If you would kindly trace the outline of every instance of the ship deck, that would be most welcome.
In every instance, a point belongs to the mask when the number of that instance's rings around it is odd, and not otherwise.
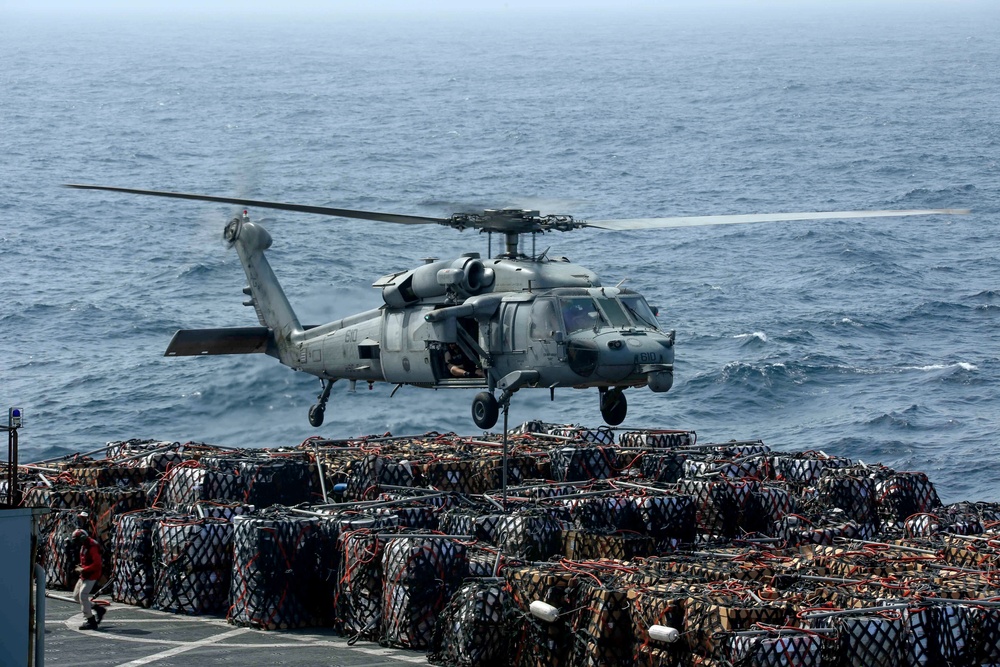
[[[184,616],[117,603],[111,605],[98,630],[80,630],[83,619],[79,605],[68,600],[46,597],[45,664],[51,667],[89,667],[93,666],[138,667],[148,665],[155,667],[237,665],[244,667],[259,665],[354,667],[363,665],[373,667],[427,664],[426,655],[420,652],[381,647],[377,644],[361,641],[350,647],[347,639],[326,628],[283,631],[263,631],[230,625],[222,617]],[[67,599],[70,593],[54,593]]]

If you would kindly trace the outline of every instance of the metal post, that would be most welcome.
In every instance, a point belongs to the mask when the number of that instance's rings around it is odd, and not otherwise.
[[[508,506],[508,494],[507,490],[508,478],[508,423],[509,401],[509,395],[503,404],[503,438],[502,442],[503,448],[503,452],[502,456],[503,462],[502,478],[503,500],[503,511],[506,513]]]

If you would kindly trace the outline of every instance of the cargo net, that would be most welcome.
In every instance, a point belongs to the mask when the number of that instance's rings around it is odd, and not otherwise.
[[[470,535],[479,541],[494,544],[498,544],[499,524],[505,515],[495,507],[491,506],[487,508],[454,508],[446,510],[441,514],[439,523],[441,531],[447,534]]]
[[[147,608],[153,605],[155,598],[155,563],[158,557],[158,551],[154,547],[154,538],[159,521],[167,517],[166,512],[153,510],[140,510],[118,515],[113,524],[113,537],[112,600]]]
[[[237,516],[233,521],[233,575],[227,619],[233,624],[267,630],[299,628],[325,624],[331,616],[334,593],[332,584],[336,567],[336,548],[338,529],[335,517],[328,519],[290,515],[274,509],[265,515]]]
[[[498,545],[506,556],[531,561],[544,561],[558,553],[562,547],[562,530],[567,527],[566,522],[555,519],[549,511],[530,509],[511,513],[500,518],[497,531]]]
[[[942,504],[933,485],[924,473],[897,472],[884,479],[880,479],[875,482],[875,489],[879,516],[885,526],[899,527],[910,516],[923,513],[931,513],[941,508]]]
[[[875,485],[868,467],[860,467],[824,470],[816,486],[818,500],[822,506],[842,509],[850,520],[861,526],[879,526],[879,520]]]
[[[655,642],[649,635],[648,631],[651,626],[658,625],[678,629],[683,629],[684,603],[690,592],[686,587],[675,584],[629,589],[627,596],[627,605],[631,613],[632,655],[636,667],[660,667],[664,665],[675,665],[683,654],[684,642],[666,643]]]
[[[821,636],[807,632],[777,632],[769,633],[765,630],[744,634],[738,633],[726,637],[726,658],[732,667],[820,667],[824,666],[823,653],[823,644],[824,640]],[[865,663],[846,663],[860,665]]]
[[[570,588],[576,576],[570,570],[553,565],[516,567],[507,569],[506,578],[516,610],[511,619],[515,650],[513,659],[507,663],[519,667],[570,666],[569,655],[573,645],[573,636],[571,626],[572,614],[562,614],[551,624],[533,616],[528,610],[533,601],[541,601],[562,611],[573,610]]]
[[[635,505],[628,496],[620,494],[614,495],[605,495],[563,500],[576,527],[582,530],[607,533],[615,532],[621,530],[634,530],[636,526],[636,514]]]
[[[279,505],[291,506],[309,502],[319,495],[314,491],[319,487],[317,471],[315,465],[303,459],[276,458],[271,459],[242,461],[237,465],[237,473],[243,481],[245,489],[242,502],[260,507]]]
[[[245,487],[242,479],[235,473],[205,468],[197,461],[188,461],[170,469],[159,481],[154,491],[151,505],[192,514],[195,505],[203,501],[232,502],[243,502],[245,495]]]
[[[227,606],[232,565],[232,525],[223,519],[165,518],[157,522],[154,540],[157,556],[154,569],[155,579],[155,597],[153,607],[159,610],[192,615],[222,613]]]
[[[79,577],[75,570],[80,562],[80,550],[73,542],[72,533],[79,528],[87,529],[85,518],[81,518],[76,510],[56,510],[51,514],[44,518],[40,538],[44,540],[45,548],[38,551],[44,555],[44,564],[46,575],[45,587],[57,589],[72,589]]]
[[[604,585],[596,575],[578,577],[573,591],[574,605],[578,610],[574,616],[572,624],[573,644],[569,654],[568,664],[585,667],[608,667],[631,663],[631,651],[632,637],[626,590]]]
[[[440,614],[461,582],[468,575],[467,546],[453,539],[422,537],[408,537],[403,536],[387,540],[383,556],[383,586],[380,642],[384,645],[427,650],[432,644],[434,629]]]
[[[513,649],[507,618],[510,602],[508,593],[501,580],[490,579],[486,580],[469,580],[460,586],[438,617],[428,658],[428,662],[454,667],[505,667],[510,664],[510,659]]]
[[[726,591],[691,598],[686,605],[684,623],[689,648],[694,652],[710,657],[721,658],[725,655],[725,637],[727,633],[753,629],[759,624],[782,626],[788,625],[794,618],[792,605],[786,602],[763,600],[744,589],[733,587]]]
[[[566,482],[572,482],[596,479],[605,479],[617,476],[616,459],[615,449],[610,446],[590,446],[586,447],[572,447],[554,448],[549,451],[552,478],[557,481]]]
[[[693,497],[688,495],[651,495],[637,499],[635,504],[641,531],[660,542],[669,541],[676,543],[692,543],[696,535],[696,505]]]
[[[691,496],[695,503],[696,513],[696,524],[699,535],[708,538],[732,538],[737,534],[741,502],[735,485],[727,481],[683,479],[678,483],[678,492]]]
[[[682,452],[665,452],[661,453],[645,453],[641,460],[640,467],[642,476],[650,481],[666,483],[675,483],[684,476],[684,465],[688,455]]]
[[[688,447],[695,447],[697,440],[696,431],[676,430],[640,430],[638,431],[629,431],[621,433],[619,437],[619,444],[624,447],[639,447],[657,449],[670,449]]]
[[[341,631],[355,639],[361,638],[372,641],[376,641],[380,633],[382,589],[382,554],[386,542],[378,537],[376,529],[346,529],[341,533],[340,544],[341,555],[334,603],[337,616],[337,624]]]
[[[774,524],[772,534],[781,540],[789,547],[808,545],[831,545],[840,540],[861,538],[864,534],[861,527],[855,522],[849,519],[846,513],[842,510],[834,508],[809,516],[794,514],[789,514]]]

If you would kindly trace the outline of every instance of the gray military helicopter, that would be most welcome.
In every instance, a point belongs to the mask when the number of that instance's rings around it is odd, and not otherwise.
[[[250,220],[247,211],[229,221],[222,234],[227,243],[235,247],[247,278],[245,305],[254,307],[261,326],[250,327],[177,330],[164,355],[187,356],[266,353],[295,370],[318,376],[323,388],[308,414],[310,425],[321,426],[332,386],[339,380],[393,383],[397,388],[406,385],[438,389],[480,389],[472,403],[472,418],[479,428],[491,429],[513,393],[524,387],[548,387],[553,397],[556,387],[598,388],[601,415],[610,426],[620,425],[628,413],[624,389],[646,386],[654,392],[667,392],[673,384],[675,331],[662,331],[655,311],[640,294],[621,286],[605,287],[594,272],[561,258],[533,252],[536,234],[582,229],[627,230],[724,224],[968,213],[957,209],[813,212],[579,221],[568,215],[542,215],[535,210],[501,209],[438,218],[185,193],[70,183],[67,187],[231,204],[402,224],[439,224],[459,230],[474,229],[489,233],[490,245],[486,260],[476,252],[383,276],[372,285],[381,289],[384,303],[377,308],[319,326],[301,325],[264,254],[273,242],[266,228]],[[503,234],[504,252],[492,257],[492,233]],[[525,234],[532,234],[532,255],[522,254],[519,241]]]

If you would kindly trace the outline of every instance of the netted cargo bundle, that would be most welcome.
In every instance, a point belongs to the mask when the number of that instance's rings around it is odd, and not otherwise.
[[[868,612],[860,609],[858,615],[836,616],[826,619],[810,622],[811,627],[828,627],[837,629],[837,649],[838,665],[853,665],[869,667],[898,667],[903,664],[904,624],[900,614],[892,611]]]
[[[162,449],[166,447],[171,447],[175,448],[180,446],[180,442],[159,441],[151,439],[131,439],[123,441],[112,441],[107,443],[106,448],[106,456],[110,459],[115,459],[132,456],[155,449]]]
[[[622,530],[632,530],[638,527],[634,502],[628,495],[607,495],[568,499],[563,502],[569,510],[570,516],[575,526],[581,530],[611,533]]]
[[[398,526],[406,528],[432,531],[438,530],[440,523],[441,508],[427,504],[413,504],[392,508],[392,513],[398,517]]]
[[[382,567],[382,556],[386,541],[379,538],[375,530],[357,529],[342,532],[340,540],[340,564],[338,572],[335,606],[338,625],[344,633],[353,637],[374,641],[378,638],[380,630],[383,584]]]
[[[941,508],[942,504],[933,485],[925,473],[903,472],[896,472],[890,476],[875,481],[875,491],[879,517],[886,526],[898,526],[909,517],[915,514],[933,512]]]
[[[499,522],[505,515],[492,506],[488,508],[454,508],[446,510],[441,514],[439,523],[441,531],[448,534],[471,535],[477,540],[494,544],[498,544],[498,532]]]
[[[562,549],[561,531],[565,528],[565,523],[556,519],[546,510],[522,510],[500,517],[498,522],[497,543],[505,555],[530,561],[545,561]]]
[[[157,522],[154,543],[157,553],[155,565],[155,592],[154,609],[193,615],[221,613],[227,606],[232,565],[232,524],[222,519],[208,518],[166,518]]]
[[[380,485],[384,484],[393,486],[414,487],[414,471],[408,459],[395,460],[376,454],[369,454],[352,462],[348,468],[345,495],[345,499],[364,500],[369,500],[378,496],[380,491]]]
[[[915,553],[910,549],[898,549],[886,544],[848,544],[841,546],[818,545],[812,549],[813,565],[834,576],[859,579],[878,579],[911,573],[927,563],[935,563],[937,559],[936,555]]]
[[[269,459],[259,459],[240,462],[237,467],[238,476],[243,480],[244,488],[243,502],[260,507],[279,505],[291,506],[311,501],[314,497],[314,489],[318,488],[318,478],[315,466],[307,460],[284,457],[276,457]]]
[[[748,592],[732,591],[734,592],[711,594],[690,598],[685,606],[684,628],[689,648],[704,655],[719,657],[723,655],[725,633],[754,629],[757,624],[784,626],[794,623],[794,607],[786,601],[766,601]]]
[[[648,631],[651,626],[658,625],[678,629],[683,629],[684,604],[690,593],[688,589],[682,586],[663,585],[646,588],[630,589],[627,594],[627,604],[629,609],[633,639],[632,650],[633,659],[636,667],[658,667],[677,664],[686,646],[684,642],[662,644],[651,639]]]
[[[589,446],[585,447],[570,447],[554,448],[549,451],[552,478],[557,481],[566,482],[572,482],[599,479],[606,479],[617,475],[619,470],[615,467],[616,457],[615,448],[608,446]]]
[[[568,664],[586,667],[614,667],[631,662],[632,633],[627,600],[627,592],[623,589],[606,587],[586,577],[581,577],[577,581],[573,595],[578,611],[575,615],[571,628],[573,635],[573,644],[569,654]]]
[[[879,521],[874,480],[869,475],[869,468],[848,468],[846,469],[828,469],[823,472],[816,486],[817,499],[821,506],[842,509],[849,519],[860,525],[878,526]]]
[[[635,506],[642,531],[658,540],[671,539],[683,543],[692,543],[696,535],[696,507],[694,497],[687,495],[651,495],[635,499]]]
[[[696,444],[697,438],[695,431],[677,430],[647,430],[627,431],[620,434],[618,442],[623,447],[646,447],[654,449],[668,449],[684,447],[692,447]]]
[[[510,600],[502,580],[488,579],[484,580],[469,580],[462,584],[439,615],[427,661],[449,667],[506,667],[511,664],[513,653],[512,637],[506,615]]]
[[[750,548],[728,549],[711,552],[698,552],[699,558],[697,562],[690,564],[686,574],[711,581],[737,580],[743,582],[769,582],[779,575],[785,574],[790,571],[795,562],[793,558],[770,552]]]
[[[757,479],[763,477],[762,464],[766,464],[766,459],[761,455],[760,457],[746,457],[737,459],[719,458],[712,458],[701,460],[689,458],[683,462],[683,477],[693,478],[717,475],[731,479]]]
[[[904,534],[909,537],[927,537],[944,533],[962,535],[977,535],[983,533],[985,528],[978,515],[974,513],[961,513],[953,511],[950,505],[934,513],[927,513],[915,514],[907,517],[903,523]]]
[[[501,575],[503,570],[510,562],[502,556],[498,548],[477,544],[470,544],[467,548],[467,555],[470,578],[487,578]]]
[[[53,486],[46,486],[32,487],[25,492],[22,503],[23,507],[37,507],[55,509],[63,509],[86,508],[90,505],[88,493],[93,488],[86,486],[68,485],[60,484]]]
[[[699,534],[712,537],[732,538],[737,534],[741,504],[736,487],[728,481],[683,479],[678,484],[679,493],[691,496],[695,503],[697,529]]]
[[[817,485],[824,470],[849,467],[854,463],[849,459],[841,457],[830,456],[818,451],[808,451],[803,452],[771,454],[771,463],[775,477],[779,480],[787,482],[794,488]]]
[[[420,465],[423,485],[443,491],[467,494],[481,494],[494,488],[495,473],[494,468],[498,463],[495,459],[469,459],[438,460],[426,463]]]
[[[763,633],[736,633],[725,637],[727,660],[735,667],[819,667],[823,665],[823,640],[819,635],[803,632]]]
[[[574,619],[575,609],[570,589],[577,575],[562,567],[554,566],[511,567],[507,570],[506,579],[511,591],[511,598],[519,613],[513,617],[515,644],[515,657],[509,664],[519,667],[558,667],[572,665],[569,659],[573,636],[570,630]],[[546,622],[529,613],[530,604],[535,601],[541,601],[556,608],[560,613],[554,622]]]
[[[147,467],[131,467],[115,465],[109,465],[105,462],[97,462],[86,466],[70,467],[64,471],[73,477],[78,484],[95,487],[138,487],[145,483],[154,480],[157,473],[155,469]]]
[[[154,497],[154,504],[164,508],[184,512],[190,512],[196,504],[202,501],[244,501],[245,487],[242,479],[234,473],[208,469],[193,461],[189,461],[171,469],[160,479]]]
[[[383,585],[380,642],[386,645],[418,649],[426,649],[431,647],[438,616],[468,573],[466,545],[453,539],[422,536],[412,537],[403,536],[388,539],[383,555]]]
[[[551,463],[548,458],[537,454],[520,453],[509,455],[507,465],[507,484],[521,484],[530,479],[547,479],[552,477],[551,468]],[[503,485],[503,467],[502,458],[493,460],[490,468],[492,476],[488,489],[501,489]]]
[[[750,533],[772,534],[773,526],[787,515],[798,512],[798,506],[793,495],[786,489],[773,483],[762,483],[757,485],[752,489],[744,503],[740,524],[743,530]]]
[[[40,535],[40,540],[44,540],[45,547],[39,551],[44,553],[44,565],[46,573],[46,588],[72,589],[79,578],[74,568],[80,564],[80,548],[73,543],[72,535],[75,530],[88,527],[75,510],[55,510],[46,519],[45,528]]]
[[[994,607],[971,606],[969,610],[974,631],[972,638],[975,664],[980,665],[1000,665],[1000,608]]]
[[[546,433],[564,438],[570,438],[577,441],[599,444],[600,445],[613,445],[615,442],[615,436],[614,432],[611,428],[604,426],[593,428],[571,425],[563,425],[549,428]]]
[[[837,540],[846,539],[857,539],[865,536],[863,532],[857,523],[849,519],[844,511],[839,509],[832,509],[822,514],[809,517],[798,515],[788,515],[774,524],[771,534],[785,542],[787,546],[792,547],[804,545],[833,545]]]
[[[274,512],[266,516],[249,515],[235,517],[233,521],[233,549],[232,582],[227,620],[234,624],[267,630],[300,628],[324,624],[332,616],[334,595],[332,582],[336,566],[338,527],[335,519],[283,515]]]
[[[562,535],[562,544],[561,553],[569,560],[611,559],[618,560],[630,560],[652,556],[656,553],[656,540],[648,536],[625,532],[612,534],[599,533],[577,530],[563,530]]]
[[[155,597],[155,562],[159,553],[154,547],[154,535],[159,521],[167,517],[167,513],[156,510],[138,510],[116,516],[113,522],[112,535],[113,564],[111,579],[113,600],[146,608],[151,607]]]
[[[958,567],[985,569],[994,569],[1000,562],[1000,541],[989,534],[985,534],[981,537],[967,537],[956,535],[944,535],[941,539],[942,543],[941,552],[946,563]]]
[[[144,509],[147,504],[146,493],[140,488],[131,488],[110,487],[91,489],[86,495],[88,503],[89,523],[88,529],[93,537],[98,540],[101,545],[110,545],[112,536],[112,524],[115,516],[139,509]],[[110,572],[110,567],[105,569]]]
[[[201,517],[208,517],[225,519],[231,521],[233,517],[248,514],[255,511],[255,506],[237,502],[229,503],[209,501],[201,501],[192,506],[192,514]]]
[[[650,481],[664,483],[675,483],[684,476],[684,464],[688,456],[685,452],[648,452],[643,455],[640,465],[641,475]]]

